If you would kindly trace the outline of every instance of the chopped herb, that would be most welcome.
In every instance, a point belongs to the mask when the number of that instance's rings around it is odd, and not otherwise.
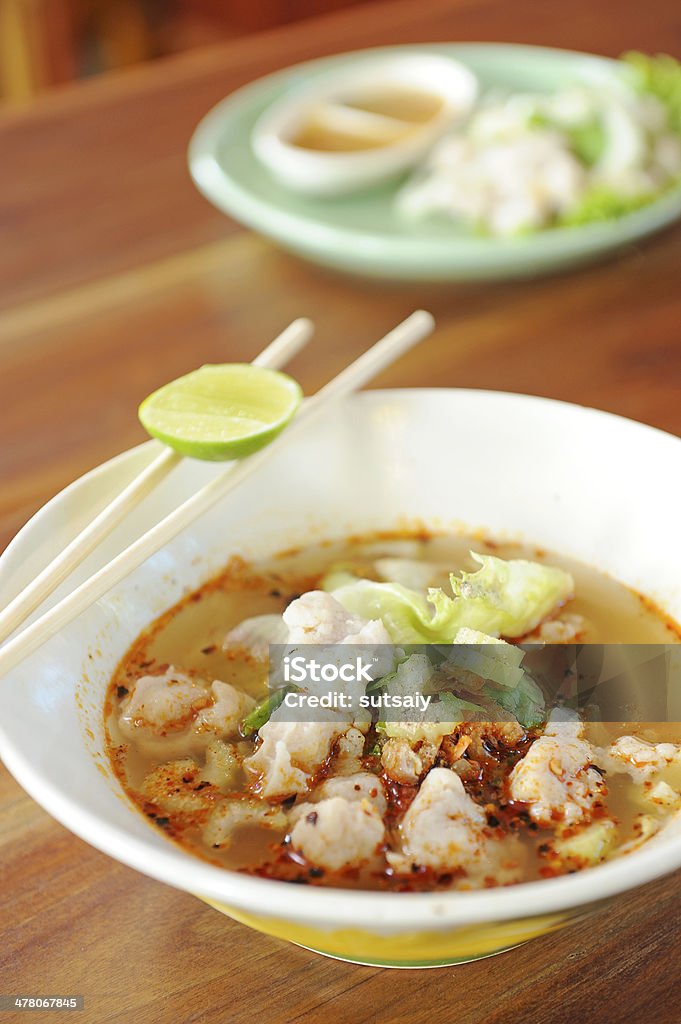
[[[293,686],[286,686],[271,694],[263,701],[259,704],[246,716],[241,724],[241,735],[248,736],[256,732],[269,720],[271,716],[283,702],[287,693],[292,692],[296,692],[297,688]]]
[[[623,60],[632,70],[636,86],[640,91],[652,94],[665,106],[670,126],[673,131],[681,134],[681,63],[671,56],[664,54],[652,56],[637,52],[630,52],[623,55]]]
[[[644,207],[660,197],[671,185],[652,191],[630,195],[626,195],[611,188],[601,185],[594,185],[584,193],[577,204],[560,218],[559,223],[566,226],[572,226],[589,223],[596,221],[605,221],[617,219]]]

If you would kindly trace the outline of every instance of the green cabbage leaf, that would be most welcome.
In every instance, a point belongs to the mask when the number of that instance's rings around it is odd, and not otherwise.
[[[572,595],[574,587],[572,577],[562,569],[524,560],[504,560],[493,556],[470,553],[480,567],[476,572],[450,576],[451,597],[440,588],[430,588],[425,596],[400,584],[353,578],[344,573],[341,583],[337,574],[331,574],[322,584],[348,611],[369,620],[381,619],[395,644],[450,644],[455,642],[458,631],[464,627],[495,637],[521,637],[533,629]]]

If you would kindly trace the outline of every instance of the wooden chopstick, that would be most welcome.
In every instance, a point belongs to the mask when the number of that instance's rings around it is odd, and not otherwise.
[[[0,650],[0,676],[7,673],[160,549],[228,493],[257,471],[293,436],[323,412],[331,402],[360,388],[431,332],[435,322],[430,314],[421,310],[414,313],[326,385],[314,396],[304,402],[298,414],[286,430],[267,447],[228,468],[125,549],[110,562],[7,643]]]
[[[169,448],[164,450],[111,501],[0,613],[0,644],[10,636],[98,545],[182,460],[183,456]],[[314,329],[310,319],[300,318],[293,322],[253,360],[253,365],[268,368],[281,368],[309,342]]]

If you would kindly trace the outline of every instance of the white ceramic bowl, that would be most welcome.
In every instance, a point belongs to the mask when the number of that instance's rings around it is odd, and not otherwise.
[[[675,821],[639,852],[579,874],[502,889],[465,893],[401,894],[338,891],[292,885],[223,871],[185,853],[152,827],[123,795],[103,753],[102,703],[109,676],[131,641],[152,618],[219,569],[233,553],[254,558],[308,540],[418,523],[439,529],[486,528],[494,535],[526,539],[585,561],[649,595],[666,611],[681,621],[681,535],[677,527],[681,495],[681,440],[605,413],[536,398],[475,391],[409,390],[366,393],[347,401],[280,451],[263,470],[2,680],[3,708],[0,730],[0,754],[15,777],[48,812],[89,843],[150,876],[192,893],[256,928],[345,959],[398,966],[425,966],[456,962],[490,954],[557,927],[633,887],[681,866],[681,829]],[[5,603],[158,449],[150,442],[105,464],[65,490],[34,517],[0,558],[0,603]],[[187,460],[76,575],[80,580],[220,468]]]
[[[251,139],[254,153],[273,175],[289,188],[310,195],[342,195],[385,181],[414,166],[453,123],[468,115],[477,97],[477,81],[473,73],[461,63],[446,56],[416,51],[404,55],[357,57],[351,67],[330,70],[319,80],[290,89],[264,111],[254,126]],[[292,140],[311,114],[323,104],[327,104],[329,121],[367,134],[391,130],[391,120],[361,111],[331,106],[345,98],[366,96],[373,92],[397,87],[430,93],[442,102],[437,114],[422,124],[414,125],[409,132],[380,146],[343,152],[306,149],[293,144]]]

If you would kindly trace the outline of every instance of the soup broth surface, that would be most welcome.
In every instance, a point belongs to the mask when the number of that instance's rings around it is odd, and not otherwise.
[[[652,604],[608,576],[573,561],[535,549],[463,536],[385,536],[322,544],[284,553],[252,566],[234,558],[225,571],[162,615],[135,641],[116,670],[106,699],[105,718],[108,752],[115,771],[127,795],[154,826],[195,855],[227,868],[308,884],[381,889],[413,890],[507,884],[493,872],[475,882],[460,872],[416,870],[408,877],[391,870],[379,856],[370,864],[344,871],[320,870],[291,849],[288,825],[275,828],[244,823],[224,849],[206,844],[206,818],[220,801],[245,798],[249,791],[249,774],[240,766],[223,786],[205,780],[203,756],[176,730],[149,744],[141,734],[138,742],[120,730],[120,709],[141,677],[163,674],[170,667],[198,680],[222,680],[259,701],[267,696],[267,668],[246,651],[222,650],[227,631],[251,616],[283,611],[299,595],[318,588],[321,576],[338,563],[362,576],[377,578],[374,561],[382,557],[407,557],[443,567],[435,583],[446,587],[449,572],[475,571],[470,549],[504,558],[526,558],[568,569],[575,580],[575,595],[567,607],[571,615],[584,617],[580,643],[666,644],[679,642],[678,630]],[[551,850],[556,829],[537,824],[524,807],[508,799],[508,776],[542,730],[528,732],[513,746],[478,756],[474,743],[458,764],[468,793],[485,810],[490,834],[511,837],[522,853],[522,881],[545,877],[588,865],[557,861]],[[636,844],[646,819],[664,821],[672,811],[646,803],[646,792],[625,773],[607,775],[607,798],[601,813],[616,824],[618,850]],[[400,824],[418,788],[397,782],[383,772],[378,735],[372,726],[367,738],[361,767],[382,780],[388,802],[386,842],[399,844]],[[154,799],[144,782],[155,769],[191,759],[195,765],[178,784],[204,794],[195,812],[176,811],[172,798]],[[604,747],[626,732],[652,743],[681,741],[681,726],[623,722],[585,725],[589,741]],[[681,767],[677,764],[665,768],[658,777],[669,786],[681,788]],[[239,757],[247,756],[257,745],[257,737],[237,738],[231,742]],[[271,806],[289,811],[292,800],[273,801]]]

